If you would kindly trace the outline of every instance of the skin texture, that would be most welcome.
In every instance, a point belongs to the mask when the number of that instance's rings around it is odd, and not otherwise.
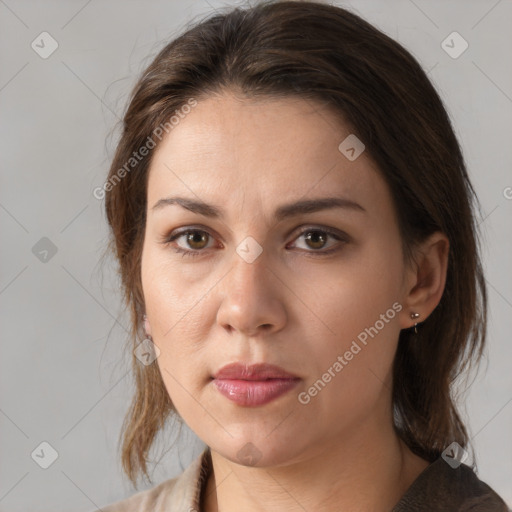
[[[443,233],[434,234],[419,247],[414,268],[405,267],[396,215],[389,189],[366,151],[350,162],[337,148],[351,132],[325,105],[298,98],[254,100],[242,99],[228,92],[201,101],[169,134],[155,151],[149,174],[147,221],[141,267],[147,319],[146,329],[161,352],[157,362],[171,400],[187,425],[211,448],[214,473],[207,484],[206,511],[316,510],[390,511],[428,462],[412,454],[394,433],[391,410],[392,365],[400,330],[415,325],[410,312],[420,312],[419,322],[425,320],[440,301],[445,283],[449,243]],[[236,361],[273,363],[302,378],[296,389],[261,407],[241,407],[220,395],[210,377],[224,365]],[[402,307],[355,356],[306,404],[299,403],[298,394],[306,391],[346,352],[360,333],[376,323],[396,302]],[[366,212],[339,208],[298,215],[276,223],[272,212],[286,202],[336,196],[359,202]],[[216,205],[226,211],[223,219],[212,219],[173,205],[151,209],[161,197],[182,196]],[[235,249],[250,235],[263,250],[251,264],[242,258]],[[191,242],[185,235],[166,245],[160,241],[179,228],[203,229]],[[258,461],[251,465],[242,462],[238,453],[247,444]],[[345,233],[345,242],[316,231],[327,228]],[[174,252],[176,246],[201,253],[193,258]],[[317,237],[309,240],[301,229],[310,228]],[[337,251],[323,257],[320,252],[337,247]]]

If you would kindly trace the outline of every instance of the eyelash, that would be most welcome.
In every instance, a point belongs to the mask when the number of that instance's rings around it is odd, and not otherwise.
[[[313,232],[318,232],[329,236],[340,242],[345,243],[348,241],[348,237],[343,233],[326,228],[319,228],[307,227],[297,235],[296,239],[305,234]],[[194,228],[187,228],[176,233],[164,236],[160,242],[165,246],[169,245],[175,240],[186,234],[195,233],[206,233],[209,237],[213,236],[206,230]],[[197,257],[206,252],[206,249],[198,250],[188,250],[174,245],[173,250],[177,253],[182,253],[183,257]],[[305,251],[316,257],[321,257],[329,255],[340,250],[339,243],[334,248],[326,250],[310,251]]]

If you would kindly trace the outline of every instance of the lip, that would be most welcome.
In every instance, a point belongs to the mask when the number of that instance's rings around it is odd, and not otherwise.
[[[280,379],[295,379],[299,377],[286,371],[280,367],[275,365],[264,363],[260,363],[249,365],[237,362],[223,366],[214,376],[215,379],[228,379],[251,380]]]
[[[221,394],[230,400],[241,406],[254,407],[266,404],[286,393],[296,386],[300,378],[274,365],[263,363],[248,365],[240,363],[233,363],[223,367],[215,374],[213,383]]]

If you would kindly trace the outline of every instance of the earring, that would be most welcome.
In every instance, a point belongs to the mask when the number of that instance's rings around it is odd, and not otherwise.
[[[418,313],[414,313],[414,312],[410,314],[411,318],[412,319],[416,319],[420,317],[420,314]],[[415,334],[417,334],[417,322],[415,322],[414,327]]]

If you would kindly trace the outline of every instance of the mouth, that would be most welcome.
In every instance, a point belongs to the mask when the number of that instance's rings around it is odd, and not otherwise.
[[[264,405],[274,400],[288,392],[296,386],[301,379],[278,366],[264,363],[250,365],[236,362],[223,367],[213,376],[213,382],[220,393],[228,399],[240,406],[255,407]]]
[[[288,372],[276,365],[265,363],[258,363],[249,365],[241,362],[235,362],[224,366],[212,376],[216,379],[227,379],[250,380],[283,379],[289,379],[298,378],[298,376]]]
[[[216,377],[213,382],[220,393],[228,399],[240,406],[255,407],[264,405],[274,400],[288,392],[296,386],[300,380],[299,378],[271,378],[263,380],[217,379]]]

